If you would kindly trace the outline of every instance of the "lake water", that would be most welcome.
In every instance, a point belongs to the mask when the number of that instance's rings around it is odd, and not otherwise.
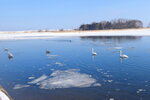
[[[150,41],[150,37],[70,37],[66,38],[64,37],[62,38],[57,38],[41,40],[10,40],[0,41],[0,83],[9,93],[15,100],[150,100]],[[127,59],[120,59],[118,50],[122,50],[124,54],[128,55],[130,57]],[[9,52],[10,52],[14,55],[14,59],[8,59],[7,51],[4,51],[4,48],[9,48]],[[94,48],[95,52],[97,52],[97,56],[92,56],[91,52],[91,48]],[[46,54],[46,50],[50,50],[52,52],[50,54]]]

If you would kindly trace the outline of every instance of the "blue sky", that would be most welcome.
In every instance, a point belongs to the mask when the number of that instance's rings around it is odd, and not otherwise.
[[[141,20],[143,21],[145,26],[150,22],[150,12],[149,14],[150,6],[150,0],[0,0],[0,31],[15,30],[23,30],[44,29],[62,29],[60,28],[71,29],[76,28],[80,25],[82,24],[94,22],[98,22],[104,20],[110,20],[118,18],[137,19]]]

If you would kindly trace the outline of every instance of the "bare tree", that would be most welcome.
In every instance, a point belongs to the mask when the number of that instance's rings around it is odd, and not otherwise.
[[[111,21],[102,21],[98,23],[94,22],[91,24],[84,24],[79,27],[79,30],[99,30],[114,29],[120,29],[135,28],[142,28],[143,26],[143,25],[142,21],[138,20],[134,20],[120,19],[115,19]]]

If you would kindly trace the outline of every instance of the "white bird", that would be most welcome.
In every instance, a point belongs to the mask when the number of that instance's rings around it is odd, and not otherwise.
[[[12,53],[8,52],[8,58],[10,59],[14,58],[14,55]]]
[[[124,54],[123,55],[121,50],[120,53],[120,58],[128,58],[128,56]]]
[[[92,55],[94,56],[98,55],[97,54],[92,47]]]

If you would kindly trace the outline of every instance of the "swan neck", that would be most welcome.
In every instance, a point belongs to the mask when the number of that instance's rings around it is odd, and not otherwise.
[[[122,51],[120,51],[120,57],[122,55]]]
[[[92,49],[92,54],[94,51],[92,47]]]

